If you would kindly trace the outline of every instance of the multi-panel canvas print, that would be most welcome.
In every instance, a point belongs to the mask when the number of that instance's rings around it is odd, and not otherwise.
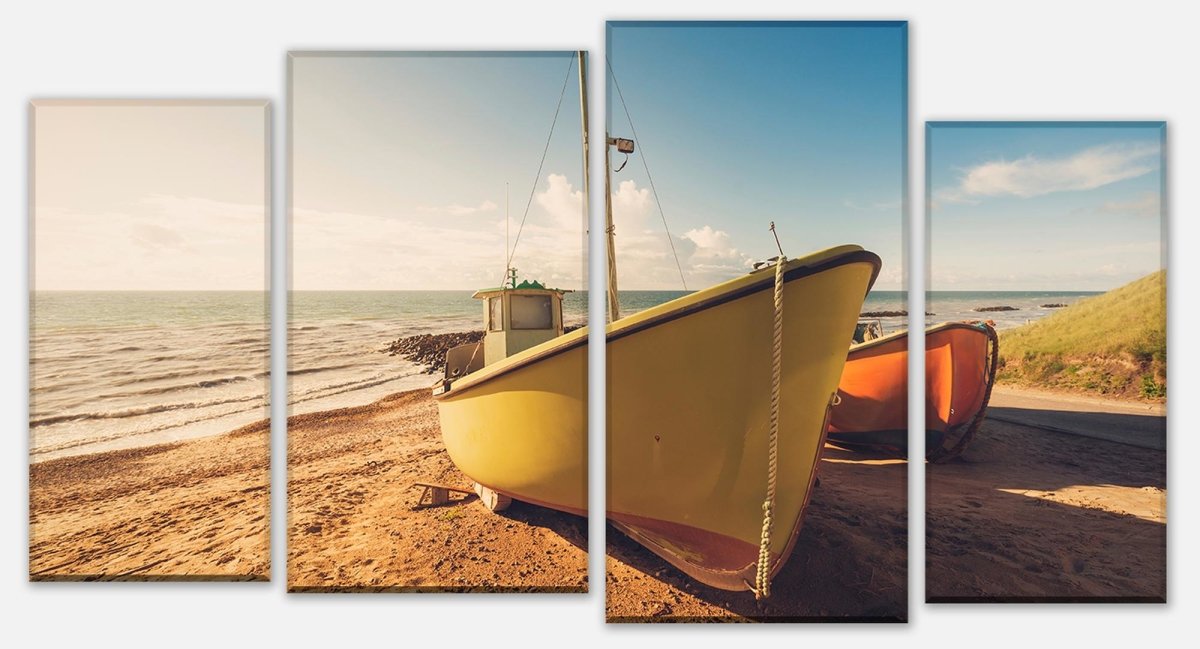
[[[493,52],[293,53],[289,59],[291,156],[288,473],[288,588],[292,591],[585,591],[587,587],[587,303],[585,266],[587,202],[584,144],[588,58],[584,52]]]
[[[1165,602],[1166,591],[1166,124],[1161,122],[928,122],[926,130],[927,289],[919,358],[910,358],[906,291],[907,22],[634,22],[608,22],[606,57],[593,63],[584,51],[295,52],[288,56],[286,275],[287,589],[293,592],[586,592],[589,434],[604,435],[607,621],[906,621],[909,458],[926,464],[926,600],[930,602]],[[270,107],[265,100],[47,100],[29,105],[29,575],[31,580],[267,580],[270,574]],[[603,433],[588,429],[588,241],[604,255],[605,416]],[[604,212],[589,233],[590,161],[595,157]],[[597,122],[588,100],[588,76],[603,75],[605,115]],[[909,365],[922,368],[921,413],[909,418]]]
[[[607,614],[610,621],[842,620],[900,621],[907,617],[907,497],[906,478],[907,380],[903,242],[906,150],[907,26],[904,22],[697,23],[617,22],[608,24],[607,133],[594,144],[605,147],[608,262],[607,392]]]
[[[269,366],[267,244],[270,187],[269,138],[270,111],[266,101],[37,100],[31,106],[29,526],[29,572],[32,580],[266,580],[269,576]]]
[[[988,601],[1166,601],[1166,394],[1165,123],[1150,122],[932,122],[926,130],[929,261],[927,321],[931,326],[927,339],[927,436],[931,450],[926,489],[926,599],[933,602]]]

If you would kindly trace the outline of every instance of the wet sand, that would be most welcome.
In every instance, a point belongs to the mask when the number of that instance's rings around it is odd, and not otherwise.
[[[218,437],[50,460],[30,465],[30,579],[37,581],[74,580],[265,580],[269,578],[269,425],[264,421]]]
[[[392,395],[370,405],[289,417],[288,460],[288,589],[293,592],[424,591],[488,591],[584,592],[587,588],[586,519],[518,502],[502,513],[488,512],[473,495],[463,503],[413,510],[421,491],[409,487],[419,481],[468,488],[473,484],[453,465],[442,444],[435,404],[427,388]]]
[[[1166,492],[1164,451],[1058,432],[987,418],[962,457],[943,465],[927,465],[927,599],[933,601],[1163,601],[1165,597]],[[1126,423],[1127,414],[1112,413],[1114,427]]]
[[[907,618],[907,465],[905,461],[849,452],[827,445],[819,470],[820,485],[815,489],[791,557],[772,583],[772,597],[760,604],[750,592],[733,592],[703,586],[613,528],[608,526],[607,615],[610,621],[626,622],[757,621],[901,621]]]

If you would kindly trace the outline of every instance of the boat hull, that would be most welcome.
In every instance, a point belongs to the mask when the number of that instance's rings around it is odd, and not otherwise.
[[[607,330],[608,375],[607,516],[619,529],[700,582],[719,588],[744,591],[754,583],[767,483],[772,356],[774,268],[769,268],[615,322]],[[827,417],[861,305],[879,269],[878,256],[849,245],[789,262],[785,272],[782,360],[779,418],[777,490],[770,555],[772,574],[781,568],[795,541],[811,491],[827,425]]]
[[[459,469],[473,481],[511,498],[574,514],[587,515],[586,354],[586,327],[532,348],[453,382],[449,391],[436,396],[442,434],[448,454]]]
[[[953,322],[930,326],[926,331],[925,355],[926,393],[925,419],[926,457],[935,461],[947,459],[963,451],[985,411],[995,370],[995,333],[988,324]],[[831,415],[829,441],[841,446],[907,456],[907,422],[908,332],[901,332],[851,347],[838,391],[841,402]]]

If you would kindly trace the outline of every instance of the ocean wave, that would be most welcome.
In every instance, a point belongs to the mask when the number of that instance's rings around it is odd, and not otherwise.
[[[31,418],[29,423],[30,429],[66,422],[131,418],[182,410],[190,410],[266,399],[266,393],[242,397],[207,401],[161,404],[143,407],[108,411],[73,413],[46,416],[38,418]]]
[[[411,377],[418,373],[414,372],[407,374],[383,377],[377,375],[371,379],[367,379],[320,387],[302,393],[298,398],[294,396],[289,399],[289,406],[310,401],[370,388]]]
[[[31,455],[35,456],[58,452],[74,448],[109,442],[127,438],[157,433],[198,423],[215,420],[261,409],[265,410],[264,417],[269,417],[269,403],[265,402],[261,406],[257,405],[224,412],[214,416],[200,417],[167,423],[147,428],[120,432],[102,436],[93,436],[60,442],[56,444],[47,444],[34,447],[31,440]]]
[[[287,372],[288,376],[297,376],[329,371],[333,371],[357,367],[359,365],[352,363],[346,363],[348,364],[331,365],[306,368],[291,370]]]
[[[147,375],[140,375],[135,378],[119,381],[112,382],[111,385],[121,387],[174,379],[192,377],[199,381],[205,374],[204,369],[199,367],[187,367],[189,368]]]
[[[262,378],[268,373],[264,372],[253,376],[238,375],[153,388],[100,395],[97,399],[106,399],[160,395],[196,389],[205,389]]]

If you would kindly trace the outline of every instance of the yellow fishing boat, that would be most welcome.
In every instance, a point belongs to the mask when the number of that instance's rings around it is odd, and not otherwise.
[[[506,243],[505,281],[501,287],[477,291],[473,297],[483,302],[484,340],[451,349],[447,355],[444,377],[434,388],[443,440],[449,455],[458,468],[475,483],[475,490],[489,510],[502,510],[514,499],[580,515],[587,515],[586,327],[564,335],[562,308],[563,291],[528,281],[518,284],[511,264],[516,245],[510,251]],[[583,140],[583,207],[588,205],[586,54],[577,52]]]
[[[764,521],[763,505],[772,468],[777,480],[767,579],[782,567],[794,543],[811,490],[833,399],[861,305],[879,270],[879,257],[856,246],[842,246],[786,262],[782,271],[781,353],[778,412],[777,466],[771,467],[768,453],[773,367],[776,272],[764,269],[619,320],[608,325],[608,386],[607,517],[622,531],[697,580],[720,589],[743,590],[755,586]]]
[[[782,567],[795,541],[810,494],[832,404],[860,308],[879,271],[879,257],[856,246],[841,246],[789,261],[781,256],[766,268],[619,319],[610,203],[608,222],[610,324],[606,331],[608,360],[607,515],[619,529],[699,581],[717,587],[768,595],[770,578]],[[513,273],[503,287],[479,291],[486,329],[483,341],[450,350],[445,373],[435,390],[444,442],[453,461],[475,484],[485,505],[498,510],[514,499],[583,515],[587,506],[586,354],[587,328],[562,335],[562,292],[535,284],[517,284]],[[583,54],[579,55],[586,178],[587,121]],[[605,143],[626,154],[633,153],[633,141],[609,137]]]
[[[512,499],[586,516],[587,484],[586,375],[587,327],[562,335],[562,291],[535,285],[517,285],[514,280],[510,286],[476,292],[475,298],[483,300],[487,329],[483,341],[454,348],[448,352],[445,377],[435,389],[442,434],[449,455],[461,471],[477,483],[476,490],[490,509],[501,510]]]

